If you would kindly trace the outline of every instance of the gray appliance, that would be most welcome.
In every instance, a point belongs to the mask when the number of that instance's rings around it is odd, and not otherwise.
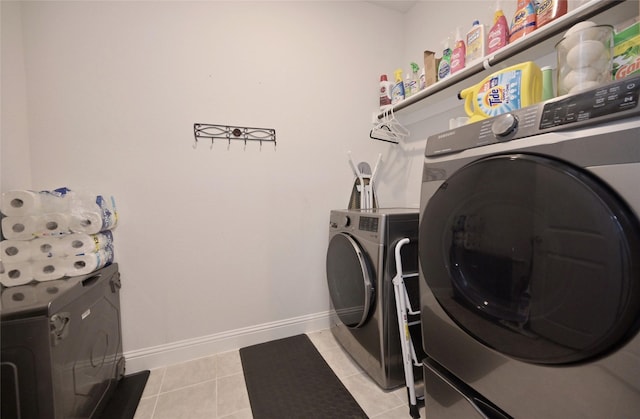
[[[332,311],[331,330],[336,339],[362,369],[383,389],[391,389],[405,384],[401,346],[399,334],[393,284],[392,280],[396,273],[394,248],[402,238],[410,238],[410,243],[403,246],[401,254],[403,274],[418,272],[418,209],[392,208],[387,209],[351,210],[333,210],[330,214],[330,228],[326,264],[326,271]],[[418,277],[404,279],[413,308],[419,307]],[[413,333],[418,333],[416,346],[420,347],[419,323]],[[418,379],[422,373],[418,368]]]
[[[425,401],[428,417],[445,418],[617,418],[640,417],[640,241],[640,112],[639,108],[640,76],[612,83],[593,90],[556,99],[429,137],[426,144],[421,196],[420,234],[420,284],[424,358]]]
[[[1,418],[32,419],[84,418],[94,417],[105,407],[119,380],[124,374],[125,360],[122,353],[119,292],[120,282],[117,263],[87,275],[2,289],[1,302],[1,414]]]

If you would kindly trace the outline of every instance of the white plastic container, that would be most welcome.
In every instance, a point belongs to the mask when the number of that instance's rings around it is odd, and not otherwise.
[[[485,48],[486,42],[484,25],[481,25],[479,21],[475,20],[472,25],[471,29],[466,33],[466,65],[470,66],[483,59],[485,55]]]
[[[380,97],[380,108],[381,110],[385,109],[390,106],[391,106],[392,102],[392,98],[391,94],[393,83],[389,82],[386,74],[382,74],[380,77],[379,93]]]

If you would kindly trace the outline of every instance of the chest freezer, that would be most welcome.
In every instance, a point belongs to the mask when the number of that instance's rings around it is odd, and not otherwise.
[[[0,342],[1,393],[0,414],[2,418],[30,419],[89,418],[97,415],[108,401],[118,381],[124,374],[125,361],[122,352],[119,290],[121,286],[117,263],[87,275],[2,289],[0,300]]]

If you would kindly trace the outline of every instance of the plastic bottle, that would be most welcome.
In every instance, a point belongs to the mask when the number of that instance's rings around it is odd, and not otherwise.
[[[419,90],[422,90],[426,88],[426,76],[425,69],[423,66],[420,71],[419,80]]]
[[[538,103],[542,97],[542,71],[534,62],[524,62],[496,72],[477,84],[461,91],[459,97],[465,101],[465,111],[470,118],[469,122],[475,122]]]
[[[402,69],[398,69],[394,71],[395,81],[393,85],[392,92],[391,97],[392,95],[392,104],[395,104],[405,99],[404,84],[402,77]]]
[[[500,6],[499,1],[496,1],[496,9],[494,14],[493,25],[490,30],[487,37],[487,47],[486,54],[490,54],[507,45],[509,41],[509,26],[506,18]]]
[[[419,77],[418,75],[419,67],[415,62],[410,63],[411,69],[411,73],[407,73],[404,86],[405,98],[407,98],[415,94],[419,91]]]
[[[380,109],[384,109],[392,104],[392,98],[391,94],[392,88],[392,83],[388,81],[386,73],[380,76]]]
[[[537,17],[536,8],[533,0],[518,0],[517,8],[511,23],[509,41],[511,43],[534,31],[537,27]]]
[[[539,0],[537,10],[537,28],[539,28],[563,15],[567,13],[568,5],[566,0]]]
[[[475,20],[472,25],[471,29],[466,33],[466,65],[469,66],[481,60],[485,55],[485,30],[484,25],[481,25],[479,21]]]
[[[455,42],[454,47],[452,51],[451,58],[451,74],[454,74],[465,68],[466,51],[466,47],[465,42],[462,37],[460,31],[459,26],[456,30]]]
[[[452,51],[449,45],[449,37],[443,43],[443,54],[438,66],[438,80],[442,80],[451,75],[451,55]]]

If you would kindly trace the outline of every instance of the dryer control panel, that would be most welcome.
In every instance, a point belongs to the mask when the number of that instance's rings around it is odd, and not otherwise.
[[[564,96],[498,116],[430,136],[427,141],[425,152],[426,157],[453,153],[467,149],[531,136],[549,132],[580,128],[598,123],[640,115],[639,99],[640,95],[640,76],[613,82],[578,94]]]

